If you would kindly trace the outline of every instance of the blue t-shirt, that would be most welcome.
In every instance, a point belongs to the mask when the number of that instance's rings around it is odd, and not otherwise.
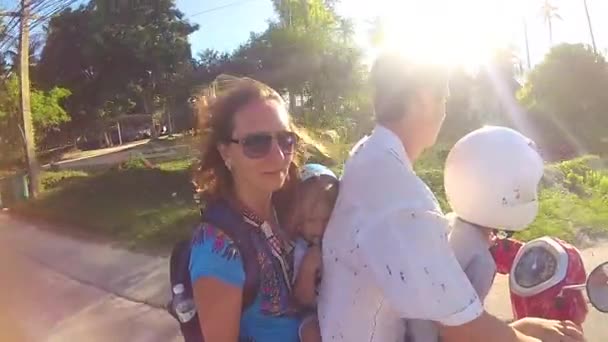
[[[199,277],[212,277],[243,289],[245,279],[245,274],[242,260],[237,247],[223,232],[209,225],[200,226],[192,248],[190,266],[190,274],[193,285]],[[239,341],[248,342],[299,342],[298,331],[300,321],[297,317],[284,315],[278,316],[270,316],[262,311],[262,296],[259,292],[252,305],[243,312],[240,323]]]

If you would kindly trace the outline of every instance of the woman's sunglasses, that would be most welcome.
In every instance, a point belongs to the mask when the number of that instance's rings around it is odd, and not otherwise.
[[[291,154],[294,152],[298,139],[297,135],[293,132],[285,131],[284,132],[272,133],[256,133],[248,135],[246,137],[239,139],[231,139],[230,142],[241,145],[245,156],[252,159],[259,159],[268,155],[272,148],[273,141],[275,138],[281,151],[286,155]]]

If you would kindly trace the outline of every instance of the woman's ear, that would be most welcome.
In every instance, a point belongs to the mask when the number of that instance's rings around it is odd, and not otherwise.
[[[232,162],[230,156],[229,150],[227,145],[225,144],[217,144],[217,149],[220,155],[223,160],[226,167],[230,172],[232,167]]]

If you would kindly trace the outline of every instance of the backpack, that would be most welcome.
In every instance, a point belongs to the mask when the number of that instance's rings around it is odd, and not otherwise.
[[[257,251],[253,243],[251,225],[244,221],[242,215],[233,209],[226,200],[218,200],[207,204],[205,209],[201,210],[202,222],[210,224],[224,233],[234,242],[239,251],[243,264],[245,275],[242,310],[246,310],[253,302],[257,296],[260,284],[260,266],[257,259]],[[183,284],[185,289],[184,294],[187,298],[193,298],[193,290],[189,271],[190,257],[193,239],[181,241],[174,245],[170,259],[170,279],[171,289],[178,284]],[[185,342],[204,342],[197,314],[190,321],[183,323],[179,321],[173,307],[173,292],[171,292],[171,299],[167,305],[167,310],[178,322]]]

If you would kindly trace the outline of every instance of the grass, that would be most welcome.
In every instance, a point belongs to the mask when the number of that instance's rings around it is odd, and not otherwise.
[[[547,235],[554,236],[576,244],[587,238],[608,237],[608,170],[600,168],[606,164],[593,155],[579,158],[547,166],[540,190],[540,206],[538,215],[535,221],[525,230],[516,234],[516,237],[524,241]],[[425,154],[415,167],[419,176],[426,182],[436,195],[444,211],[449,212],[450,208],[445,196],[443,185],[443,161],[447,155],[444,148],[440,147]]]
[[[21,215],[70,226],[81,232],[122,242],[135,249],[152,250],[164,250],[180,239],[188,236],[199,217],[198,210],[193,199],[193,190],[190,182],[193,159],[184,159],[160,163],[151,169],[143,160],[133,159],[116,168],[101,172],[66,171],[42,173],[43,193],[39,199],[21,204],[13,209]],[[518,239],[528,240],[545,235],[555,236],[571,242],[577,242],[581,233],[593,237],[608,236],[608,170],[602,169],[606,164],[597,158],[590,156],[547,166],[540,193],[540,212],[535,222],[526,230],[517,234]],[[418,175],[426,182],[436,195],[445,212],[451,211],[443,190],[443,165],[449,149],[445,146],[440,146],[425,153],[415,165]],[[352,145],[340,140],[324,144],[327,151],[335,162],[332,168],[339,173]],[[314,151],[309,155],[315,160],[324,158],[315,155]],[[171,144],[175,141],[164,141],[160,144]]]
[[[44,192],[39,199],[22,204],[14,209],[18,214],[72,226],[92,235],[126,242],[127,246],[138,249],[153,250],[170,246],[181,238],[187,237],[198,218],[198,210],[193,200],[193,193],[190,181],[189,161],[183,160],[161,164],[159,168],[131,167],[90,174],[72,171],[48,172],[43,175]]]

